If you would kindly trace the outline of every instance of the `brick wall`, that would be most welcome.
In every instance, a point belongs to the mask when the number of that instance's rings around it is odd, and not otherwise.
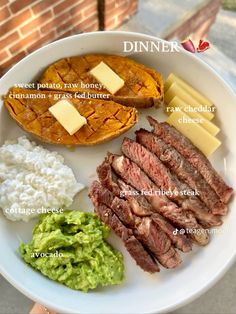
[[[110,30],[115,28],[119,26],[124,22],[128,20],[137,10],[138,6],[138,0],[101,0],[97,2],[99,2],[100,18],[100,29],[106,30]]]
[[[114,29],[128,19],[137,9],[138,0],[0,0],[0,76],[10,68],[14,64],[28,54],[50,42],[60,38],[83,32],[95,31],[99,29]]]
[[[0,0],[0,74],[2,74],[12,65],[29,53],[56,39],[68,36],[74,34],[86,31],[93,31],[98,30],[99,26],[97,4],[97,0],[16,0],[12,1],[6,0]]]

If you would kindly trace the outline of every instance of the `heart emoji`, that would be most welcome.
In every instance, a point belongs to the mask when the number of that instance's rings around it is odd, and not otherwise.
[[[197,52],[203,52],[210,48],[210,46],[209,42],[202,40],[200,40],[197,48]]]
[[[188,52],[194,53],[196,49],[195,48],[194,44],[191,39],[189,39],[185,41],[181,43],[181,44],[185,50],[190,51]]]

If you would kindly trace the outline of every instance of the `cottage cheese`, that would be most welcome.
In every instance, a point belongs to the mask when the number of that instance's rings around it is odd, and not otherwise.
[[[16,142],[6,142],[0,149],[0,207],[9,220],[22,220],[27,221],[32,218],[43,212],[62,208],[66,208],[70,206],[76,193],[83,189],[83,185],[77,182],[72,170],[64,164],[64,158],[56,152],[51,152],[41,146],[37,146],[34,142],[30,142],[26,137],[20,137]]]

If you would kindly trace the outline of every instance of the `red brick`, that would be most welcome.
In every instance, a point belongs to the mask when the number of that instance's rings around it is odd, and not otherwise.
[[[116,1],[112,0],[105,0],[105,11],[107,12],[114,9],[119,7],[123,5],[129,6],[132,1],[136,1],[134,0],[114,0]]]
[[[0,9],[0,21],[2,21],[9,17],[10,16],[10,12],[8,8],[6,7],[2,7],[4,8]]]
[[[10,4],[10,8],[12,13],[16,13],[22,10],[29,5],[35,1],[36,0],[24,0],[18,1],[20,0],[16,0]]]
[[[129,7],[129,4],[130,3],[126,2],[122,4],[113,9],[108,11],[105,8],[105,13],[106,17],[114,15],[122,14],[121,13],[126,11]]]
[[[77,15],[82,13],[82,11],[83,11],[91,6],[91,3],[96,3],[97,5],[97,1],[95,0],[84,0],[84,1],[82,0],[82,3],[80,0],[80,3],[79,3],[75,6],[71,8],[70,8],[69,12],[71,16]]]
[[[40,38],[40,34],[38,30],[36,30],[29,35],[24,38],[18,42],[10,48],[10,52],[13,54],[21,50],[27,46],[31,43],[36,41]]]
[[[123,12],[121,12],[118,16],[118,21],[121,23],[126,20],[133,14],[136,12],[135,7],[130,6],[128,9]]]
[[[47,33],[50,28],[50,30],[56,27],[64,21],[68,20],[70,17],[70,16],[69,12],[66,12],[57,17],[52,20],[43,26],[41,28],[41,32],[43,33]]]
[[[82,17],[81,13],[80,13],[76,15],[72,17],[71,16],[70,22],[71,20],[71,24],[73,25],[74,28],[74,24],[75,25],[82,22],[83,20],[82,21]]]
[[[98,23],[99,25],[98,21],[96,21],[89,26],[84,29],[85,32],[91,32],[96,31],[100,28],[99,27]]]
[[[105,23],[105,29],[111,29],[115,28],[118,24],[116,17],[112,17],[112,19],[106,20]]]
[[[70,36],[74,34],[73,30],[68,30],[70,31],[67,31],[62,34],[58,37],[57,38],[56,40],[64,38]]]
[[[0,52],[0,58],[1,62],[5,60],[7,58],[8,58],[9,55],[6,50],[2,50],[4,51]]]
[[[6,47],[16,41],[16,40],[20,38],[19,34],[16,30],[15,32],[0,40],[0,49],[2,49]]]
[[[132,7],[134,10],[135,12],[138,8],[138,0],[134,0],[136,1],[132,1],[130,7]]]
[[[117,7],[119,5],[116,4],[116,0],[111,0],[109,1],[105,1],[104,7],[106,11],[108,11]]]
[[[123,9],[123,11],[131,4],[129,3],[126,1],[126,2],[114,5],[116,6],[112,8],[108,7],[110,6],[105,6],[105,12],[106,16],[108,14],[116,14],[116,12],[121,12]]]
[[[7,71],[9,67],[14,65],[17,62],[23,58],[23,57],[27,54],[23,51],[18,54],[14,56],[8,60],[4,63],[0,65],[0,71],[5,72]]]
[[[0,7],[1,7],[7,4],[8,2],[8,0],[0,0]]]
[[[90,18],[88,18],[74,26],[74,30],[77,31],[83,31],[86,27],[90,26],[93,22],[97,20],[97,15],[95,15],[91,16]]]
[[[84,5],[84,3],[88,3],[86,1],[84,2],[79,4],[72,8],[67,7],[67,11],[66,11],[55,18],[41,28],[42,33],[45,33],[50,29],[59,27],[62,23],[66,23],[71,16],[76,18],[76,20],[73,20],[72,23],[77,23],[78,21],[78,19],[82,19],[81,12],[82,8],[84,7],[88,7],[88,4]]]
[[[36,41],[38,42],[33,43],[33,44],[25,50],[29,53],[30,53],[35,50],[43,46],[43,45],[52,41],[56,38],[56,34],[55,31],[53,31],[49,33],[42,37],[40,37],[42,38]]]
[[[11,19],[4,23],[0,28],[0,37],[7,33],[7,32],[11,31],[16,28],[21,24],[26,21],[30,19],[32,15],[29,9],[26,9],[26,10],[22,12],[17,15],[16,15]]]
[[[64,11],[70,7],[76,4],[79,1],[71,0],[65,0],[63,1],[56,6],[55,7],[53,10],[55,15],[57,15],[63,11]]]
[[[39,14],[43,11],[47,9],[48,7],[52,7],[55,4],[61,0],[41,0],[41,1],[32,6],[33,13],[37,15],[38,14]]]
[[[97,4],[95,1],[92,6],[91,4],[88,8],[87,8],[83,10],[83,13],[82,13],[85,18],[90,16],[96,13],[97,13]]]
[[[60,34],[62,32],[68,31],[69,29],[73,29],[73,23],[72,25],[71,20],[68,20],[68,21],[60,25],[57,29],[57,33]]]
[[[28,33],[34,29],[39,27],[52,17],[52,13],[50,10],[48,11],[36,18],[31,21],[21,28],[21,31],[23,35],[24,35]]]

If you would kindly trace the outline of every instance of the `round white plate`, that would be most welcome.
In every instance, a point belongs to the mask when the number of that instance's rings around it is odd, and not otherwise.
[[[126,279],[121,285],[97,289],[86,294],[67,288],[48,279],[32,269],[24,263],[16,251],[21,241],[29,241],[31,237],[31,231],[35,221],[29,223],[17,222],[10,222],[0,213],[0,246],[1,250],[0,269],[4,277],[23,293],[32,299],[60,312],[65,313],[157,313],[170,311],[200,295],[221,277],[235,259],[236,248],[235,244],[236,236],[235,224],[236,218],[235,198],[230,203],[230,212],[224,220],[224,224],[217,233],[213,235],[210,244],[204,248],[194,248],[193,252],[184,256],[184,261],[181,267],[175,270],[166,270],[162,269],[160,273],[152,275],[143,272],[126,252],[122,243],[116,236],[111,235],[110,242],[124,253]],[[236,113],[236,98],[232,91],[213,70],[193,55],[182,50],[181,52],[169,53],[133,53],[130,57],[160,72],[166,77],[171,72],[176,73],[210,98],[215,104],[217,108],[217,117],[216,122],[222,130],[219,136],[223,143],[212,158],[213,164],[231,186],[234,186],[234,180],[236,176],[236,125],[235,121]],[[11,69],[0,81],[0,95],[5,94],[15,83],[27,83],[35,80],[44,69],[51,63],[63,57],[97,52],[122,54],[124,40],[159,40],[148,35],[124,32],[98,32],[78,35],[63,39],[44,47],[28,56]],[[72,168],[79,181],[88,186],[96,176],[96,168],[102,160],[108,151],[118,152],[124,134],[117,139],[101,145],[90,147],[79,147],[73,152],[63,147],[48,145],[36,142],[51,150],[56,150],[65,157],[66,164]],[[0,144],[9,139],[13,139],[25,134],[9,116],[6,109],[0,104]],[[140,112],[138,124],[125,135],[134,138],[134,130],[142,127],[150,128],[144,118],[148,113],[160,120],[166,119],[161,109],[150,109]],[[87,197],[86,189],[75,201],[74,208],[81,210],[92,210],[91,204]]]

